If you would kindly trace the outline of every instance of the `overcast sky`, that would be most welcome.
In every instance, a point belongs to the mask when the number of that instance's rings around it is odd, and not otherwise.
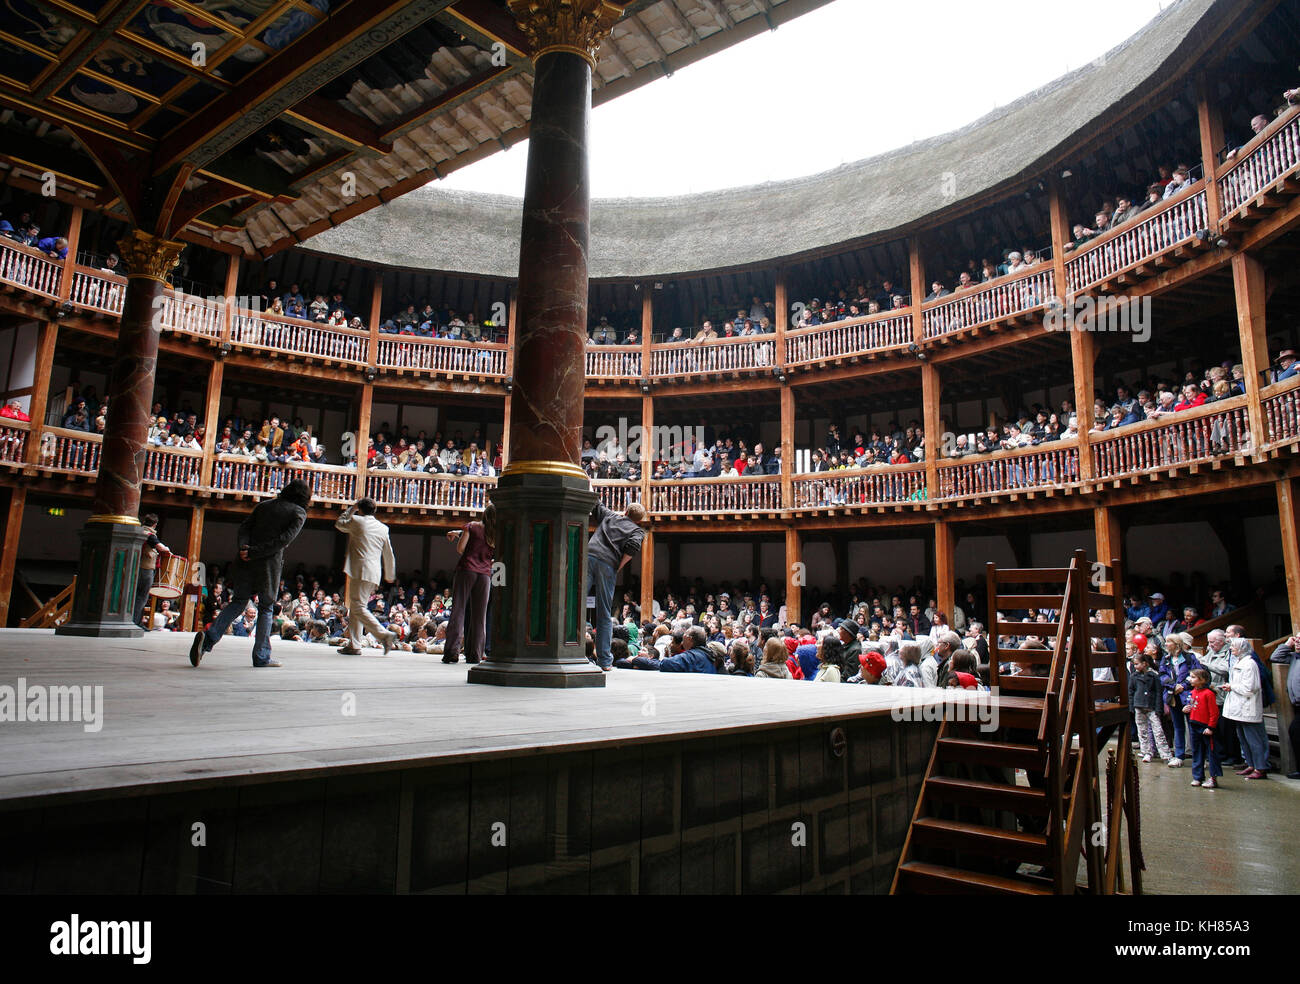
[[[1152,19],[1170,0],[1090,0],[1086,3],[1040,2],[973,3],[968,0],[834,0],[830,4],[596,108],[591,121],[593,197],[640,197],[698,192],[813,174],[953,130],[1103,55]],[[441,186],[522,197],[528,144],[524,143],[450,175]]]

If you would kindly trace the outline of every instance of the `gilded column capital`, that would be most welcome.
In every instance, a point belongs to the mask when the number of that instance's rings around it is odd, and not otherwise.
[[[129,277],[146,277],[166,284],[169,273],[179,264],[180,255],[185,247],[184,243],[154,236],[137,229],[132,229],[125,238],[118,243],[119,254]]]
[[[509,8],[532,45],[534,61],[543,54],[558,51],[566,51],[584,58],[595,68],[597,50],[623,12],[623,5],[605,0],[508,0]]]

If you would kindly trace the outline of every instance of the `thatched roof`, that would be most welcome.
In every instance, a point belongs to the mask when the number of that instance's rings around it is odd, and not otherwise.
[[[1007,105],[960,130],[806,178],[672,198],[594,200],[592,207],[590,275],[593,279],[662,276],[713,269],[770,263],[839,244],[906,230],[943,210],[1036,174],[1082,137],[1091,136],[1107,115],[1144,96],[1175,72],[1179,54],[1207,32],[1216,33],[1231,16],[1235,0],[1179,0],[1132,37],[1097,61]],[[303,242],[308,249],[385,265],[508,278],[517,276],[521,201],[510,197],[451,191],[426,186]]]

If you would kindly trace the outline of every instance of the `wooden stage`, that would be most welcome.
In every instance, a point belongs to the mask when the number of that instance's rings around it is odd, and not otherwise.
[[[195,669],[188,664],[189,635],[154,633],[133,642],[56,638],[51,631],[0,631],[0,687],[103,687],[100,724],[0,720],[0,892],[664,892],[887,892],[938,725],[893,719],[898,700],[933,702],[952,693],[614,670],[604,689],[532,690],[466,684],[467,667],[413,654],[341,656],[329,647],[276,642],[281,668],[251,668],[251,640],[228,638]],[[194,847],[194,823],[203,823],[207,844]]]

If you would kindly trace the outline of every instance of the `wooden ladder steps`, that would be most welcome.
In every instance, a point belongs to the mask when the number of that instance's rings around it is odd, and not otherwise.
[[[1050,886],[1043,884],[1007,877],[968,871],[943,865],[914,861],[908,861],[899,866],[899,889],[916,894],[1044,895],[1052,895]]]
[[[939,761],[989,765],[1033,771],[1043,771],[1047,753],[1036,745],[989,741],[977,739],[945,737],[938,740],[937,754]]]
[[[999,858],[1044,865],[1050,860],[1046,836],[953,820],[925,817],[915,820],[912,830],[913,844],[919,847],[970,852],[993,856]]]
[[[928,799],[976,807],[1010,811],[1019,813],[1045,815],[1049,812],[1046,790],[1009,784],[938,776],[931,776],[924,781],[923,793]]]

